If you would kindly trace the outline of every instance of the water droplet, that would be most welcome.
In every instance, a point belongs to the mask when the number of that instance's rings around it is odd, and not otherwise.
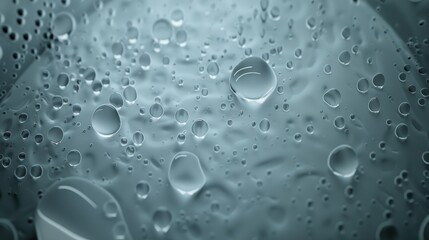
[[[268,119],[264,118],[259,124],[259,128],[261,132],[265,133],[269,131],[270,127],[270,121]]]
[[[2,239],[9,240],[18,240],[18,233],[14,225],[8,219],[0,218],[0,231],[2,238]]]
[[[150,69],[151,59],[150,55],[147,53],[145,52],[141,54],[139,58],[139,62],[142,69],[147,71],[148,70]]]
[[[173,33],[173,28],[170,22],[166,19],[157,19],[159,20],[155,21],[152,27],[152,32],[154,39],[160,43],[161,44],[168,44],[170,41],[171,37]]]
[[[161,104],[157,103],[155,103],[150,107],[149,111],[150,115],[154,118],[157,119],[161,118],[164,112],[164,110]]]
[[[181,47],[185,47],[187,44],[187,33],[186,31],[181,29],[176,32],[176,43]]]
[[[424,164],[429,165],[429,151],[424,151],[426,152],[423,152],[421,157]]]
[[[340,105],[341,101],[341,94],[337,89],[333,88],[331,89],[330,89],[323,95],[323,99],[326,104],[332,108],[336,108]]]
[[[168,176],[171,186],[175,189],[180,193],[186,195],[192,195],[201,189],[204,185],[206,181],[205,175],[200,164],[200,160],[195,154],[188,152],[183,151],[176,154],[173,158],[169,167]]]
[[[366,78],[362,78],[358,80],[357,85],[357,89],[360,93],[364,93],[368,92],[369,86],[369,82]]]
[[[129,103],[133,103],[137,98],[137,93],[136,89],[132,86],[127,86],[123,91],[123,95],[125,100]]]
[[[369,111],[376,114],[380,112],[380,108],[381,108],[380,102],[378,98],[379,97],[374,97],[370,99],[368,103],[368,107]]]
[[[345,127],[345,121],[344,117],[340,116],[337,116],[334,120],[334,124],[335,128],[339,129],[340,130],[344,129]]]
[[[347,145],[340,145],[332,150],[329,155],[328,160],[328,166],[331,171],[336,175],[342,177],[348,178],[354,175],[357,169],[358,165],[358,161],[357,154],[351,146]]]
[[[55,16],[55,17],[52,23],[52,33],[56,36],[59,41],[63,41],[68,39],[74,30],[76,25],[74,17],[70,14],[65,12],[62,12]]]
[[[69,76],[65,73],[60,73],[57,78],[57,83],[60,89],[65,89],[69,82]]]
[[[429,239],[429,215],[423,219],[423,220],[420,225],[419,232],[418,234],[419,240],[425,240]]]
[[[345,27],[342,29],[341,36],[344,38],[342,39],[349,40],[351,35],[351,29],[349,27]]]
[[[408,131],[408,127],[407,125],[403,123],[400,123],[396,126],[395,131],[395,135],[398,139],[403,140],[407,139],[409,130]]]
[[[398,111],[402,116],[406,116],[409,115],[411,108],[409,103],[407,102],[404,102],[400,103],[398,107]]]
[[[372,80],[374,87],[379,88],[377,89],[382,89],[384,86],[385,82],[385,78],[383,74],[382,73],[378,73],[374,75]]]
[[[243,60],[236,66],[234,68],[231,74],[230,81],[230,87],[236,96],[243,99],[247,101],[253,101],[261,103],[273,92],[276,87],[277,83],[277,79],[275,73],[267,63],[262,59],[258,57],[250,57]]]
[[[381,223],[377,230],[377,240],[397,240],[398,234],[396,227],[387,223]]]
[[[114,211],[116,215],[115,220],[117,221],[124,222],[121,208],[114,197],[104,189],[87,180],[79,178],[67,178],[53,184],[45,193],[43,197],[38,204],[35,216],[35,222],[37,237],[39,239],[112,239],[112,231],[100,231],[100,229],[113,229],[116,222],[111,219],[107,218],[105,210],[110,214],[112,208],[110,202],[117,206]],[[125,239],[130,239],[130,235],[127,227],[125,224]]]
[[[118,206],[115,201],[108,201],[103,204],[103,209],[104,213],[107,218],[116,218],[118,215]]]
[[[22,165],[18,165],[15,169],[14,174],[16,178],[20,180],[24,178],[27,174],[27,170],[26,166]]]
[[[339,62],[344,65],[349,65],[350,63],[351,57],[350,52],[346,51],[342,51],[339,55],[338,58]]]
[[[48,140],[54,144],[58,144],[62,141],[63,137],[63,133],[64,135],[62,128],[61,128],[57,126],[50,128],[47,134],[47,136]]]
[[[114,57],[114,58],[118,59],[121,58],[122,55],[124,51],[124,44],[123,46],[122,42],[116,42],[112,44],[111,50]]]
[[[133,136],[133,142],[135,146],[141,146],[144,140],[144,136],[142,132],[138,131],[134,133]]]
[[[100,135],[106,137],[111,136],[118,132],[121,126],[121,122],[119,114],[115,108],[113,106],[109,105],[101,105],[93,113],[91,121],[93,129]]]
[[[172,222],[172,217],[173,219],[171,212],[167,209],[163,207],[161,207],[156,210],[153,215],[152,220],[155,230],[160,233],[166,233],[170,229]]]
[[[181,108],[176,111],[175,116],[176,121],[180,124],[184,124],[188,121],[189,115],[187,111],[185,109]]]
[[[202,119],[199,119],[195,121],[192,126],[192,133],[198,138],[204,138],[208,131],[209,127],[207,123],[207,122]]]
[[[71,150],[67,155],[66,159],[69,165],[73,167],[78,166],[80,164],[81,160],[81,153],[77,150]]]
[[[35,180],[40,178],[41,177],[43,173],[43,169],[41,165],[39,164],[35,164],[31,166],[30,171],[30,175],[34,180],[35,178]]]
[[[178,27],[182,25],[183,25],[184,18],[184,14],[182,10],[180,9],[175,9],[171,14],[171,22],[173,26]]]
[[[218,62],[210,62],[207,67],[207,73],[209,74],[210,78],[215,79],[217,76],[219,72],[219,67],[217,63]]]
[[[112,93],[112,94],[109,99],[109,102],[116,108],[120,108],[122,107],[124,102],[123,103],[123,99],[122,96],[118,93]]]
[[[147,198],[150,192],[150,185],[147,181],[143,180],[136,184],[136,194],[138,198],[139,199],[143,200]]]

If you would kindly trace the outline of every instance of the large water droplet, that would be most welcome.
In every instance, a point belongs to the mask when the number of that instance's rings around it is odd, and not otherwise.
[[[339,106],[341,102],[341,94],[337,89],[333,88],[331,89],[330,89],[323,95],[323,99],[326,104],[332,108],[335,108]]]
[[[199,190],[204,186],[206,180],[205,175],[201,167],[199,158],[195,154],[188,152],[183,151],[176,154],[173,158],[169,167],[168,178],[172,187],[182,194],[189,195],[193,194]]]
[[[102,188],[86,180],[78,178],[69,178],[57,182],[48,189],[39,203],[36,211],[35,222],[38,239],[114,239],[112,230],[116,222],[124,222],[124,220],[120,206],[111,194]],[[106,217],[105,211],[107,203],[113,203],[117,206],[115,210],[116,214],[115,221]],[[126,239],[130,239],[129,231],[124,223],[125,230],[124,235]]]
[[[358,166],[358,161],[357,154],[351,146],[347,145],[340,145],[332,150],[328,158],[328,166],[331,171],[336,175],[342,177],[350,177],[354,175]]]
[[[116,133],[120,129],[121,125],[121,122],[119,114],[115,108],[113,106],[109,105],[100,105],[94,112],[91,121],[93,129],[100,135],[103,136],[111,136]]]
[[[276,76],[274,72],[268,64],[262,59],[258,57],[250,57],[243,60],[236,66],[234,68],[231,74],[230,81],[230,87],[236,96],[243,99],[247,101],[253,101],[261,103],[273,92],[277,84],[277,80]]]

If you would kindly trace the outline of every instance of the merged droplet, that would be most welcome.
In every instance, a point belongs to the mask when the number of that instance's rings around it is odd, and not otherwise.
[[[231,74],[230,81],[230,87],[234,94],[238,97],[243,99],[247,101],[252,101],[256,102],[261,103],[273,92],[277,84],[277,78],[274,72],[270,66],[262,59],[258,57],[248,57],[240,62],[237,66],[235,66]]]
[[[340,105],[341,101],[341,94],[337,89],[333,88],[331,89],[330,89],[323,95],[323,99],[326,104],[332,108],[336,108]]]
[[[204,138],[207,133],[209,129],[207,122],[202,119],[199,119],[195,121],[192,126],[192,133],[198,138]]]
[[[355,151],[351,146],[347,145],[340,145],[332,150],[328,158],[328,166],[332,173],[338,176],[347,178],[353,176],[357,170],[358,164],[358,160],[357,155]]]
[[[113,106],[109,105],[101,105],[93,113],[91,121],[93,129],[100,135],[103,136],[111,136],[118,132],[121,126],[121,122],[119,114],[115,108]]]
[[[184,151],[176,154],[173,158],[170,164],[168,172],[168,178],[170,183],[172,187],[182,194],[187,195],[191,195],[195,193],[203,187],[206,181],[206,178],[201,166],[199,158],[195,154],[188,152]]]
[[[124,229],[123,235],[126,239],[130,239],[130,235],[119,205],[112,195],[102,188],[86,180],[79,178],[67,178],[52,185],[46,192],[38,204],[35,216],[35,221],[36,231],[38,239],[115,239],[113,229],[118,222],[123,223]],[[115,215],[114,219],[106,217],[106,209],[110,212],[112,206],[111,202],[116,206],[114,210]]]

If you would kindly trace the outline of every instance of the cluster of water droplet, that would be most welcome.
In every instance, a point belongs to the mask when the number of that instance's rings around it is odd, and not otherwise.
[[[0,233],[13,239],[32,239],[36,231],[39,239],[328,239],[427,239],[429,235],[429,217],[427,211],[429,169],[428,80],[423,57],[428,55],[428,39],[403,39],[367,3],[359,0],[343,1],[280,1],[194,2],[184,3],[132,1],[62,1],[31,1],[32,8],[13,0],[11,13],[0,13],[4,43],[0,43],[0,58],[4,80],[0,85],[0,207]],[[379,14],[393,3],[375,0]],[[420,0],[411,0],[405,4],[421,4]],[[426,26],[425,20],[419,20],[418,27]]]

